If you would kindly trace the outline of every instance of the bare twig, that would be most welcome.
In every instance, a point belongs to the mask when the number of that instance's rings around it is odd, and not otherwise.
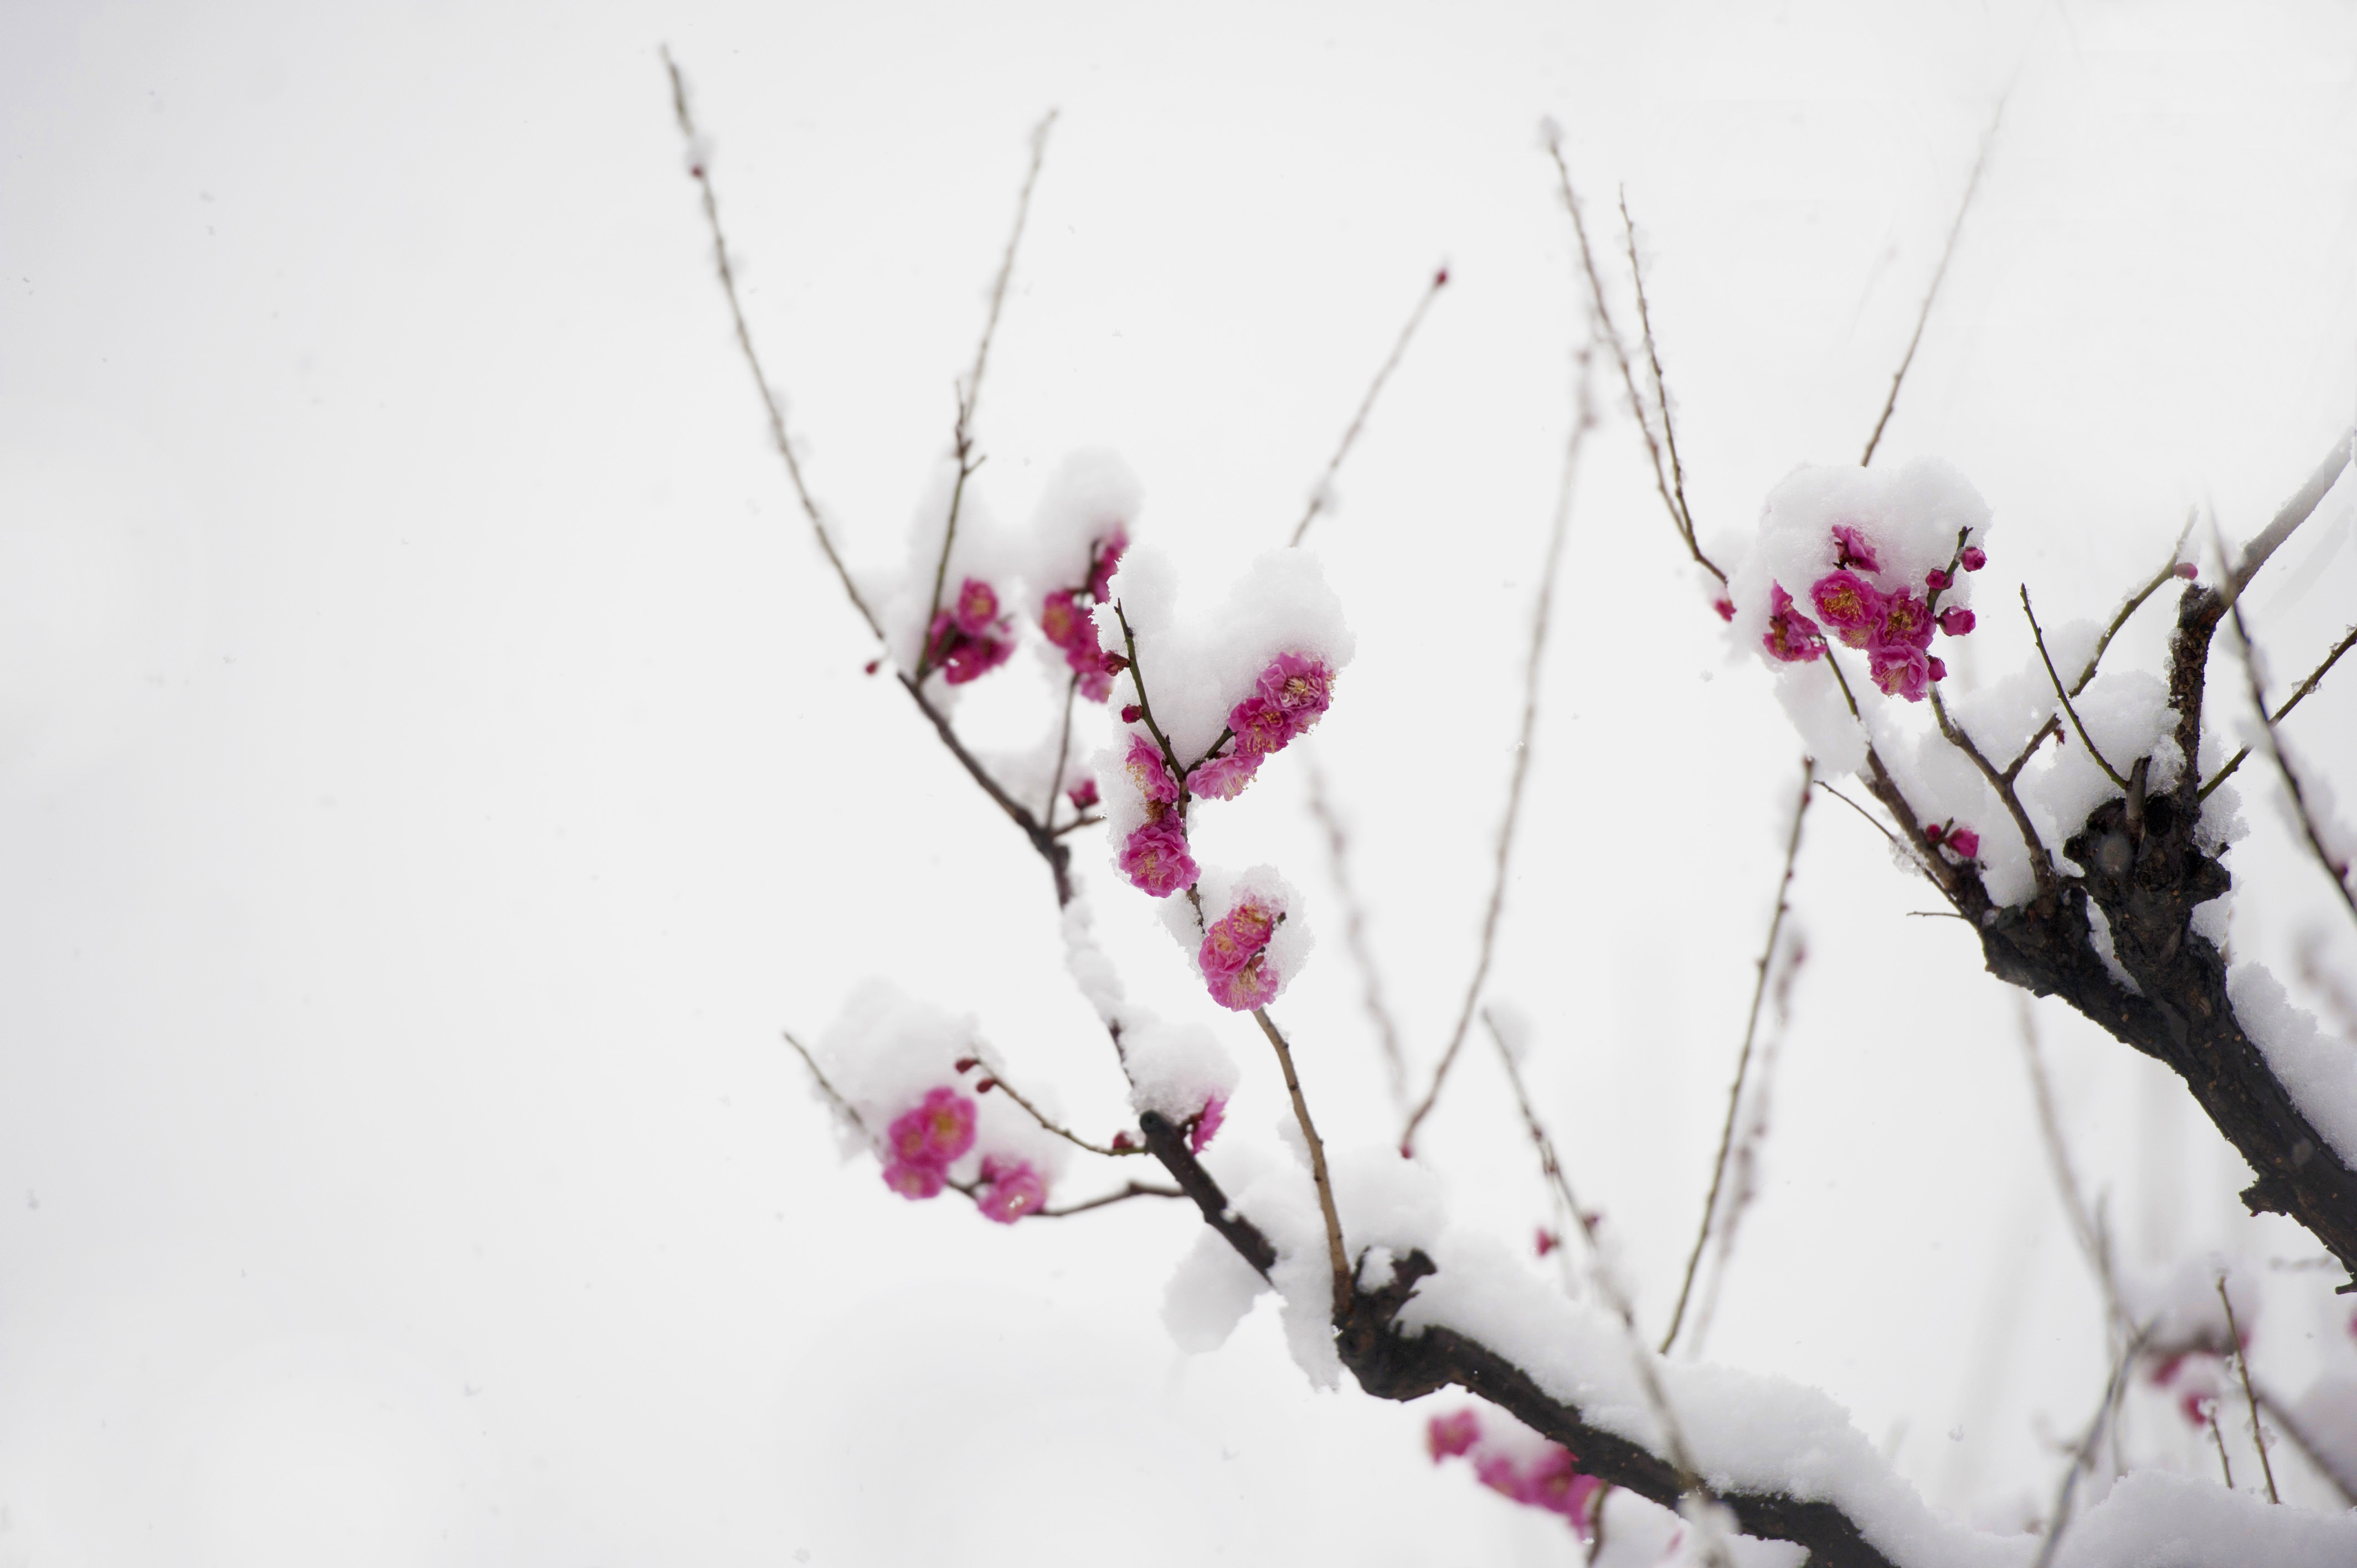
[[[2083,1197],[2071,1156],[2042,1054],[2030,996],[2026,991],[2015,991],[2019,1032],[2049,1165],[2074,1239],[2102,1293],[2108,1323],[2116,1339],[2133,1335],[2134,1326],[2121,1301],[2107,1242]]]
[[[2234,1348],[2234,1356],[2251,1418],[2254,1440],[2258,1452],[2271,1503],[2280,1504],[2281,1500],[2273,1474],[2256,1395],[2253,1389],[2247,1363],[2247,1348],[2240,1333],[2235,1313],[2226,1288],[2224,1277],[2222,1273],[2215,1277],[2214,1283],[2225,1312],[2230,1338]]]
[[[2241,559],[2229,575],[2222,589],[2229,601],[2234,600],[2277,548],[2304,522],[2331,489],[2342,469],[2351,463],[2352,446],[2357,446],[2357,429],[2343,432],[2299,490],[2284,504],[2268,526],[2246,546]],[[2222,543],[2219,555],[2222,561],[2225,553]]]
[[[856,1109],[834,1087],[817,1063],[813,1054],[791,1032],[781,1029],[780,1035],[802,1059],[822,1094],[835,1112],[846,1119],[865,1135],[870,1132]]]
[[[2283,781],[2307,843],[2319,864],[2328,872],[2336,891],[2353,919],[2357,919],[2357,894],[2351,890],[2348,864],[2336,860],[2324,843],[2319,827],[2298,777],[2281,746],[2265,695],[2256,659],[2238,598],[2229,602],[2229,617],[2234,630],[2246,677],[2251,701],[2264,725],[2266,746]]]
[[[2079,675],[2069,687],[2070,695],[2078,696],[2093,680],[2102,658],[2114,638],[2142,605],[2163,585],[2179,576],[2179,569],[2184,545],[2198,514],[2190,510],[2187,522],[2171,551],[2170,556],[2155,575],[2125,600],[2098,639]]]
[[[1624,339],[1611,316],[1603,285],[1557,134],[1550,129],[1546,146],[1557,170],[1561,194],[1573,226],[1588,289],[1596,334],[1610,349],[1646,445],[1659,494],[1675,531],[1694,560],[1724,585],[1727,575],[1700,550],[1690,521],[1675,495],[1661,443],[1655,435]]]
[[[1818,779],[1817,787],[1849,807],[1888,841],[1895,845],[1900,842],[1895,835],[1861,805],[1824,780]]]
[[[2111,780],[2125,791],[2129,781],[2109,764],[2088,734],[2055,668],[2044,642],[2042,632],[2033,610],[2027,586],[2024,583],[2019,588],[2022,606],[2032,628],[2035,643],[2042,662],[2047,669],[2056,694],[2090,755]]]
[[[1949,233],[1922,304],[1912,335],[1893,380],[1887,401],[1861,456],[1861,467],[1868,467],[1888,424],[1893,415],[1904,379],[1920,345],[1979,187],[2006,105],[2002,99],[1985,134]]]
[[[1374,1029],[1384,1058],[1394,1107],[1404,1113],[1406,1109],[1406,1068],[1398,1028],[1383,992],[1381,970],[1372,950],[1363,902],[1351,878],[1347,832],[1329,797],[1324,772],[1313,750],[1308,764],[1309,810],[1323,830],[1329,854],[1330,869],[1345,916],[1345,943],[1361,978],[1363,1004]]]
[[[1042,166],[1047,139],[1058,114],[1052,109],[1036,126],[1031,136],[1031,158],[1019,195],[1015,217],[991,294],[985,320],[971,370],[957,384],[952,454],[959,468],[952,490],[914,675],[920,682],[932,665],[932,629],[940,612],[965,486],[981,463],[974,455],[973,422],[988,354],[994,340],[1036,183]]]
[[[2357,640],[2357,627],[2352,627],[2333,648],[2319,666],[2273,714],[2272,722],[2278,724],[2308,695],[2315,690],[2323,676]],[[2234,772],[2250,754],[2251,748],[2245,745],[2212,778],[2202,785],[2200,793],[2202,800]]]
[[[1309,1156],[1312,1176],[1327,1235],[1332,1275],[1333,1319],[1337,1324],[1349,1317],[1354,1296],[1353,1280],[1321,1142],[1298,1081],[1288,1043],[1263,1007],[1252,1014],[1275,1050]]]
[[[1450,1038],[1434,1071],[1430,1086],[1403,1128],[1401,1149],[1411,1149],[1417,1128],[1432,1110],[1465,1039],[1492,960],[1537,721],[1544,656],[1550,627],[1553,597],[1567,533],[1582,446],[1595,422],[1589,393],[1587,357],[1583,356],[1578,373],[1579,404],[1566,450],[1559,490],[1534,611],[1525,665],[1524,696],[1505,808],[1497,840],[1491,884],[1475,964]]]
[[[2234,1489],[2229,1455],[2222,1436],[2222,1422],[2220,1418],[2219,1402],[2214,1396],[2209,1401],[2210,1406],[2208,1423],[2213,1438],[2213,1444],[2222,1466],[2222,1484],[2230,1491]]]
[[[1695,538],[1695,529],[1684,485],[1682,461],[1675,438],[1674,420],[1668,404],[1666,387],[1650,314],[1650,306],[1625,188],[1620,192],[1619,204],[1624,225],[1624,238],[1640,322],[1641,341],[1650,371],[1656,413],[1660,421],[1663,446],[1669,460],[1673,493],[1684,536],[1690,542]]]
[[[1671,1462],[1686,1493],[1709,1498],[1660,1378],[1654,1353],[1637,1331],[1633,1305],[1607,1265],[1595,1230],[1595,1216],[1579,1205],[1548,1133],[1535,1112],[1512,1052],[1488,1010],[1484,1009],[1481,1019],[1494,1044],[1552,1193],[1585,1242],[1596,1286],[1626,1331],[1632,1360],[1646,1398],[1662,1423]]]
[[[1116,1191],[1060,1208],[1045,1208],[1029,1212],[1025,1218],[1034,1219],[1069,1217],[1141,1197],[1185,1197],[1185,1194],[1177,1187],[1164,1187],[1131,1181]]]
[[[1110,1157],[1144,1155],[1147,1152],[1143,1146],[1099,1145],[1081,1137],[1048,1116],[1011,1083],[996,1065],[985,1061],[982,1064],[991,1087],[1005,1094],[1044,1130],[1089,1153]]]
[[[2041,897],[2052,894],[2060,885],[2049,851],[2016,792],[2013,774],[1997,771],[1968,734],[1950,717],[1936,684],[1930,692],[1930,701],[1942,735],[1966,756],[1987,780],[2010,816],[2026,846],[2033,875]]]
[[[2120,1344],[2103,1399],[2058,1488],[2040,1552],[2033,1568],[2049,1568],[2071,1521],[2071,1505],[2081,1474],[2089,1468],[2115,1416],[2126,1387],[2127,1368],[2144,1341],[2136,1335]]]
[[[1770,969],[1789,908],[1788,894],[1795,868],[1814,776],[1813,759],[1803,758],[1800,793],[1794,810],[1768,937],[1756,964],[1755,983],[1706,1204],[1669,1323],[1659,1348],[1666,1356],[1677,1337],[1718,1206],[1755,1043],[1761,1005],[1767,993]]]
[[[1449,270],[1444,265],[1437,270],[1401,331],[1390,353],[1378,371],[1343,435],[1288,542],[1298,547],[1312,522],[1329,506],[1332,482],[1359,435],[1383,388],[1399,362],[1435,298],[1449,280]]]
[[[2275,1423],[2280,1434],[2302,1452],[2315,1469],[2341,1495],[2344,1504],[2357,1504],[2357,1477],[2345,1473],[2345,1463],[2315,1438],[2280,1400],[2273,1396],[2265,1386],[2257,1386],[2255,1396],[2260,1410]]]
[[[1056,765],[1040,815],[1041,822],[1053,825],[1058,800],[1061,794],[1069,754],[1080,674],[1075,671],[1070,677],[1060,725]]]
[[[785,423],[781,402],[770,384],[754,346],[737,290],[734,272],[717,209],[716,192],[705,163],[699,156],[689,171],[697,183],[714,244],[716,266],[731,313],[736,337],[764,405],[775,446],[785,465],[792,489],[823,552],[855,609],[879,640],[884,635],[879,622],[864,600],[835,548],[821,513],[807,487]],[[675,115],[680,128],[692,151],[701,145],[681,72],[665,47],[662,54],[671,82]]]

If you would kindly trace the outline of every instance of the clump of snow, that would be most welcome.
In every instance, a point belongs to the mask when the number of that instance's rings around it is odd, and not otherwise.
[[[856,1148],[869,1148],[889,1172],[896,1163],[892,1129],[912,1113],[932,1110],[952,1119],[971,1115],[972,1139],[953,1157],[938,1161],[938,1173],[955,1184],[981,1180],[986,1162],[1007,1170],[1026,1165],[1049,1184],[1064,1169],[1069,1147],[1005,1095],[979,1090],[995,1059],[971,1016],[953,1015],[903,993],[887,982],[872,979],[858,986],[813,1052],[822,1071],[858,1120]],[[1045,1114],[1057,1114],[1045,1086],[1025,1086]],[[969,1060],[976,1064],[961,1073],[958,1063]]]
[[[1132,1024],[1122,1035],[1122,1049],[1132,1086],[1131,1103],[1141,1115],[1150,1111],[1180,1124],[1200,1113],[1212,1102],[1232,1100],[1239,1079],[1238,1066],[1210,1028],[1199,1023],[1166,1023],[1149,1018]]]
[[[2316,1127],[2345,1164],[2357,1167],[2357,1053],[2320,1034],[2314,1015],[2294,1004],[2280,983],[2255,961],[2233,963],[2227,974],[2227,992],[2237,1023],[2258,1047],[2272,1072],[2312,1125]]]
[[[2090,737],[2114,769],[2126,777],[2138,758],[2150,755],[2147,793],[2163,793],[2175,786],[2185,761],[2173,735],[2178,714],[2169,704],[2167,686],[2156,676],[2143,671],[2105,669],[2072,703]],[[2066,719],[2066,733],[2060,742],[2048,744],[2023,772],[2016,791],[2050,849],[2059,854],[2063,842],[2083,825],[2088,814],[2102,801],[2122,795]]]
[[[2137,1470],[2119,1479],[2104,1500],[2075,1520],[2058,1547],[2053,1568],[2201,1568],[2220,1563],[2266,1563],[2271,1568],[2341,1568],[2357,1560],[2357,1515],[2317,1511],[2227,1489],[2206,1479],[2154,1470]]]
[[[1044,487],[1028,528],[1017,547],[1014,563],[1018,580],[1028,591],[1027,605],[1053,590],[1086,585],[1092,569],[1108,548],[1122,551],[1135,536],[1143,499],[1141,483],[1125,462],[1111,451],[1085,449],[1067,456]]]
[[[1227,725],[1230,709],[1251,694],[1260,675],[1282,652],[1310,656],[1339,673],[1355,652],[1355,641],[1315,555],[1303,549],[1265,552],[1253,562],[1219,607],[1199,620],[1180,617],[1176,566],[1167,553],[1144,544],[1127,552],[1110,588],[1136,639],[1138,662],[1155,718],[1181,760],[1189,762],[1207,752]],[[1125,653],[1120,625],[1114,616],[1100,617],[1100,635],[1106,652]],[[1116,681],[1114,702],[1121,703],[1132,689],[1126,676]]]
[[[1092,914],[1084,887],[1075,883],[1071,897],[1062,912],[1061,928],[1068,972],[1102,1022],[1113,1026],[1123,1023],[1125,992],[1114,963],[1095,940],[1092,929]]]
[[[933,611],[936,577],[940,574],[942,607],[947,608],[968,578],[989,585],[1011,622],[1023,553],[1020,542],[1001,528],[970,477],[960,495],[955,465],[946,460],[932,471],[911,516],[905,559],[898,573],[870,575],[866,596],[877,606],[889,658],[903,673],[915,671]],[[945,572],[941,570],[942,550],[954,494],[957,506],[956,528]]]
[[[1180,1351],[1198,1355],[1222,1347],[1268,1285],[1217,1232],[1205,1228],[1184,1256],[1166,1287],[1163,1321]]]

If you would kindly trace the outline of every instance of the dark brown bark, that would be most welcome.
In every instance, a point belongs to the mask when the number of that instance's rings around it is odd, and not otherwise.
[[[1943,862],[1945,892],[1978,931],[1988,972],[2039,995],[2058,995],[2114,1036],[2175,1070],[2219,1130],[2246,1159],[2259,1178],[2241,1195],[2251,1211],[2283,1213],[2303,1225],[2348,1268],[2357,1272],[2357,1177],[2291,1099],[2237,1019],[2226,993],[2224,959],[2216,945],[2189,927],[2193,907],[2226,893],[2232,878],[2218,857],[2199,845],[2200,781],[2197,768],[2208,656],[2225,601],[2210,588],[2191,585],[2181,599],[2171,655],[2170,696],[2179,719],[2174,737],[2189,762],[2169,794],[2146,798],[2140,789],[2149,764],[2136,767],[2128,797],[2102,803],[2065,844],[2063,853],[2081,868],[2025,907],[2001,908],[1991,900],[1976,871]],[[2091,905],[2107,919],[2119,966],[2136,982],[2136,992],[2121,986],[2105,968],[2088,928]],[[1933,860],[1891,779],[1878,774],[1869,785]]]

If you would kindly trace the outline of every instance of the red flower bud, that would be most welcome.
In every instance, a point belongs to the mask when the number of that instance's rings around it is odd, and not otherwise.
[[[977,1082],[975,1090],[976,1094],[985,1094],[999,1086],[995,1079],[985,1077]]]
[[[1715,601],[1713,607],[1724,622],[1731,622],[1736,613],[1736,607],[1730,599],[1722,597]]]
[[[1929,678],[1934,682],[1943,680],[1948,672],[1947,667],[1942,659],[1932,655],[1927,661]]]
[[[2198,565],[2191,562],[2180,562],[2173,569],[2176,575],[2185,580],[2194,580],[2198,575]]]
[[[1980,547],[1968,545],[1961,553],[1961,564],[1967,572],[1977,572],[1986,564],[1986,554]]]
[[[978,1058],[968,1056],[956,1060],[953,1065],[955,1071],[962,1075],[970,1071],[978,1065]]]
[[[864,672],[871,676],[875,675],[880,668],[881,660],[880,657],[867,661],[864,667]]]
[[[1945,832],[1945,828],[1939,824],[1932,824],[1924,827],[1923,835],[1928,842],[1935,845],[1941,842]]]
[[[1141,710],[1139,704],[1125,704],[1120,711],[1120,717],[1124,723],[1135,723],[1139,717]]]
[[[1926,572],[1926,581],[1929,587],[1934,591],[1945,590],[1953,585],[1953,579],[1947,571],[1938,568],[1932,568]]]

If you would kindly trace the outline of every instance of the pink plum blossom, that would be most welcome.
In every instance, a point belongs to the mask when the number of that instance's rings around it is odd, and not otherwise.
[[[1258,693],[1276,704],[1290,722],[1294,736],[1308,731],[1330,705],[1332,672],[1323,660],[1299,654],[1282,652],[1261,673],[1257,681]]]
[[[1797,609],[1789,593],[1779,584],[1771,584],[1770,623],[1761,643],[1772,657],[1783,662],[1803,662],[1813,660],[1822,655],[1824,639],[1817,624]]]
[[[1855,648],[1867,646],[1870,632],[1884,619],[1887,596],[1857,575],[1846,570],[1837,570],[1818,580],[1810,593],[1821,623],[1833,628],[1846,645]]]
[[[1934,626],[1927,601],[1908,594],[1885,596],[1879,626],[1871,630],[1866,644],[1870,650],[1881,646],[1929,649]]]
[[[1125,762],[1125,769],[1146,800],[1151,803],[1169,804],[1178,801],[1179,790],[1159,747],[1146,736],[1133,734]]]
[[[938,1166],[894,1161],[884,1165],[882,1173],[885,1185],[909,1200],[924,1200],[936,1197],[944,1187],[944,1175]]]
[[[1189,1135],[1189,1146],[1191,1153],[1200,1155],[1223,1123],[1226,1101],[1222,1097],[1213,1096],[1209,1099],[1195,1120]]]
[[[1212,972],[1207,974],[1207,987],[1214,1001],[1233,1011],[1251,1012],[1265,1005],[1277,993],[1279,977],[1262,953],[1254,956],[1241,967],[1232,972]]]
[[[1096,779],[1092,777],[1087,777],[1069,788],[1065,794],[1076,811],[1084,811],[1098,804],[1101,799]]]
[[[1265,949],[1279,920],[1276,913],[1248,898],[1209,925],[1199,952],[1199,963],[1206,976],[1232,975]]]
[[[1093,655],[1097,642],[1093,633],[1092,609],[1078,603],[1078,593],[1071,588],[1050,591],[1043,597],[1039,619],[1041,632],[1053,646],[1069,651],[1077,646],[1086,647]]]
[[[886,1139],[896,1161],[909,1165],[929,1165],[940,1170],[967,1152],[974,1143],[975,1105],[970,1097],[944,1086],[929,1090],[921,1103],[891,1122]]]
[[[954,605],[952,618],[958,630],[970,637],[982,637],[990,631],[1000,612],[997,595],[989,583],[969,576],[961,585]]]
[[[1119,856],[1118,866],[1134,886],[1156,897],[1164,897],[1195,883],[1200,869],[1189,854],[1183,829],[1174,818],[1146,822],[1129,835]]]
[[[1463,1455],[1480,1440],[1480,1423],[1477,1410],[1467,1408],[1447,1415],[1437,1415],[1428,1420],[1426,1437],[1427,1448],[1436,1465],[1445,1456]]]
[[[1903,644],[1876,646],[1869,650],[1869,675],[1886,694],[1913,702],[1922,701],[1931,681],[1930,660],[1921,649]]]
[[[985,1158],[982,1175],[984,1188],[976,1202],[985,1218],[1002,1224],[1012,1224],[1024,1216],[1036,1211],[1045,1205],[1045,1183],[1028,1161],[1004,1165],[994,1158]]]
[[[1872,544],[1857,528],[1848,525],[1835,525],[1831,531],[1836,548],[1835,566],[1843,568],[1854,567],[1870,573],[1880,570]]]
[[[1214,799],[1228,800],[1239,795],[1255,775],[1264,755],[1237,752],[1200,764],[1188,777],[1188,785],[1192,794]]]
[[[1969,607],[1953,607],[1940,611],[1937,620],[1941,631],[1947,636],[1959,637],[1971,633],[1976,624],[1976,617]]]
[[[1975,831],[1969,828],[1954,828],[1947,835],[1947,845],[1957,854],[1968,861],[1976,857],[1980,843],[1979,836]]]
[[[1257,693],[1232,707],[1228,716],[1228,727],[1235,734],[1238,754],[1260,756],[1274,753],[1287,744],[1295,732],[1289,715],[1273,700]]]

